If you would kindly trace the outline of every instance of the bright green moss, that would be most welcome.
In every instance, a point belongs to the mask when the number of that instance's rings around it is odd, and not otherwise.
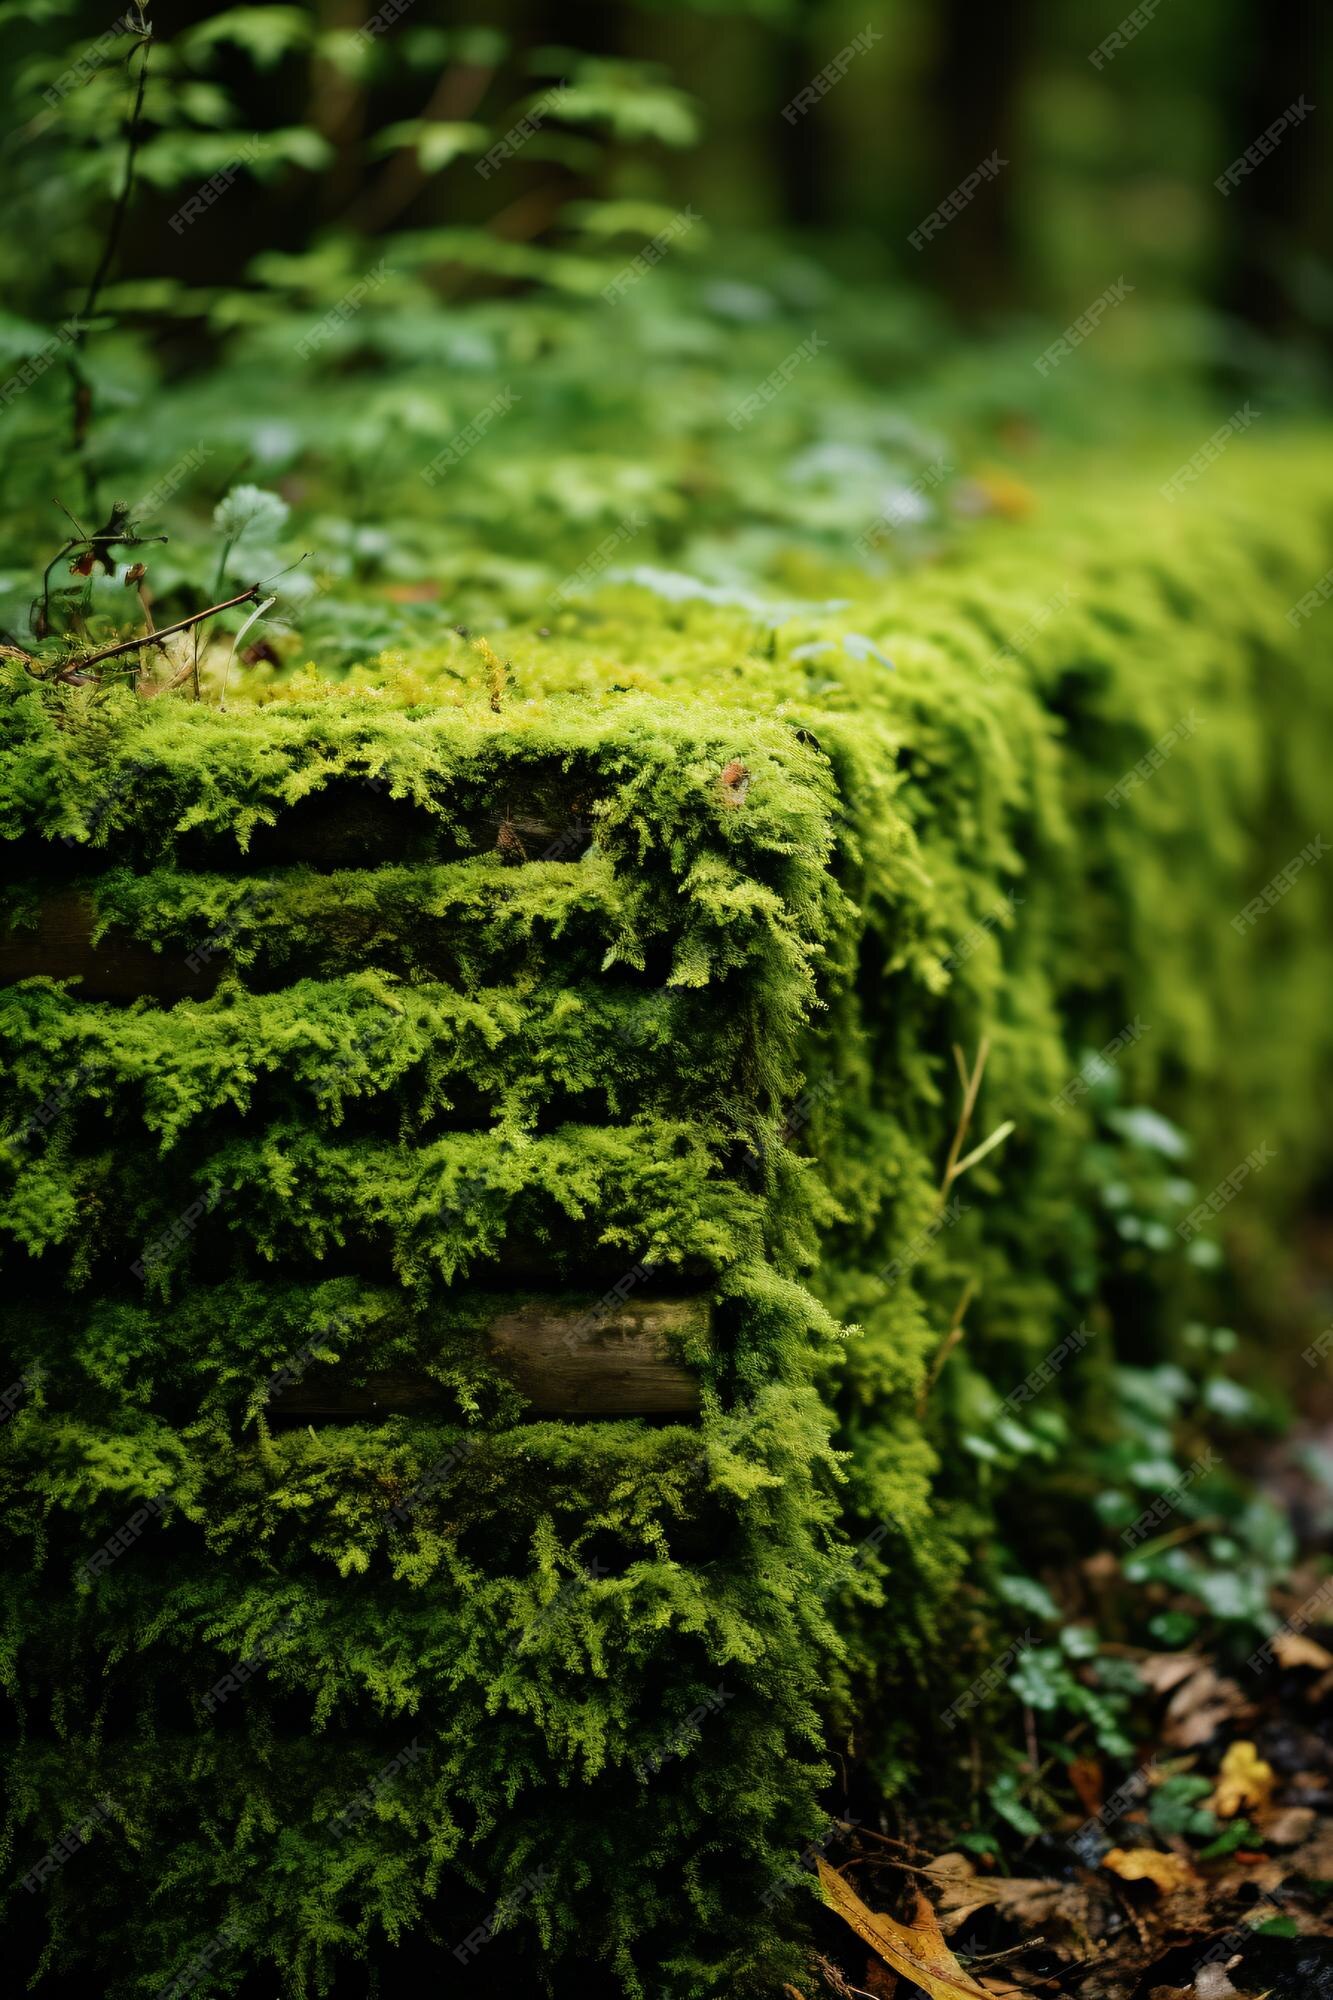
[[[890,1775],[945,1698],[933,1623],[1012,1458],[995,1423],[1001,1396],[1095,1301],[1094,1237],[1077,1189],[1084,1114],[1051,1104],[1083,1055],[1139,1016],[1126,1078],[1195,1135],[1202,1188],[1263,1139],[1279,1156],[1248,1212],[1256,1235],[1325,1144],[1305,1069],[1328,1041],[1333,877],[1314,869],[1265,917],[1261,945],[1228,920],[1321,827],[1332,699],[1319,634],[1283,614],[1326,568],[1330,486],[1314,453],[1286,444],[1213,469],[1209,509],[1153,499],[1152,477],[1087,467],[1027,525],[992,524],[968,552],[888,584],[830,569],[819,588],[855,601],[780,623],[619,583],[504,641],[514,685],[499,717],[435,672],[463,644],[450,635],[379,688],[301,683],[231,713],[8,682],[4,814],[19,923],[58,882],[88,894],[104,934],[230,961],[211,998],[121,1007],[35,980],[0,1005],[9,1135],[0,1154],[5,1348],[33,1376],[5,1430],[4,1502],[18,1563],[5,1614],[4,1682],[16,1714],[11,1854],[19,1875],[91,1797],[110,1797],[116,1823],[45,1890],[58,1950],[115,1960],[117,1996],[155,1992],[231,1917],[240,1928],[203,1990],[235,1992],[247,1967],[274,1967],[290,1993],[322,1991],[338,1961],[414,1948],[436,1982],[452,1945],[539,1868],[512,1927],[558,1963],[601,1953],[625,1991],[709,1995],[772,1982],[801,1900],[764,1901],[814,1831],[828,1730],[870,1717],[868,1754]],[[531,1283],[586,1299],[642,1259],[718,1299],[698,1424],[530,1422],[483,1340],[488,1314]],[[410,853],[358,870],[272,861],[264,832],[310,794],[364,786],[412,811]],[[314,1428],[289,1422],[265,1387],[291,1361],[357,1382],[389,1366],[432,1377],[437,1399],[422,1415]],[[1012,1118],[1014,1134],[967,1176],[957,1223],[931,1233],[958,1096],[950,1045],[972,1052],[992,1040],[973,1140]],[[505,865],[494,818],[556,803],[592,827],[584,858]],[[345,1838],[329,1830],[351,1794],[416,1738],[424,1749]],[[163,1510],[101,1575],[82,1567],[146,1495]],[[1114,804],[1106,793],[1185,716],[1193,726],[1146,782]],[[208,1212],[141,1284],[131,1265],[199,1197]],[[925,1377],[969,1279],[969,1332],[917,1414]],[[263,1666],[216,1712],[208,1688],[258,1647]]]

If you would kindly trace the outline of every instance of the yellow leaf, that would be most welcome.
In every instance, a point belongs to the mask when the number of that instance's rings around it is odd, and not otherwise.
[[[1230,1818],[1244,1810],[1261,1813],[1270,1805],[1275,1783],[1273,1768],[1259,1756],[1253,1742],[1241,1740],[1233,1743],[1227,1750],[1220,1770],[1218,1783],[1209,1801],[1210,1808],[1219,1816]]]
[[[1189,1864],[1173,1854],[1145,1848],[1126,1850],[1114,1848],[1104,1856],[1102,1865],[1127,1881],[1149,1880],[1166,1896],[1194,1885],[1198,1879]]]
[[[819,1857],[817,1863],[819,1877],[830,1905],[857,1934],[876,1951],[890,1968],[920,1987],[933,2000],[991,2000],[984,1989],[964,1972],[945,1942],[930,1903],[918,1892],[916,1916],[911,1925],[902,1925],[888,1915],[872,1912],[837,1871]]]

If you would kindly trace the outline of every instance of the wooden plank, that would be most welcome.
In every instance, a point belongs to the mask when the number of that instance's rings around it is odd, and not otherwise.
[[[36,927],[10,930],[0,935],[0,982],[10,982],[42,975],[58,978],[80,977],[82,994],[90,998],[128,1000],[142,995],[167,1000],[208,995],[216,987],[226,960],[217,950],[191,965],[186,951],[158,951],[112,930],[96,945],[91,942],[94,914],[90,898],[79,890],[63,889],[48,893],[40,902]]]
[[[700,1394],[697,1378],[673,1356],[669,1336],[709,1330],[712,1316],[707,1298],[631,1298],[608,1309],[556,1307],[538,1300],[513,1313],[498,1316],[489,1326],[489,1339],[521,1392],[528,1396],[534,1409],[549,1414],[689,1414],[699,1410]]]
[[[642,1297],[602,1311],[599,1303],[580,1304],[540,1297],[491,1321],[486,1335],[505,1371],[528,1399],[532,1415],[560,1416],[694,1415],[701,1405],[698,1379],[674,1357],[670,1337],[709,1332],[712,1309],[707,1295],[684,1298]],[[448,1400],[446,1390],[428,1376],[407,1371],[378,1371],[354,1385],[315,1365],[304,1379],[283,1390],[270,1405],[271,1421],[341,1418],[377,1419],[398,1412],[426,1413]]]

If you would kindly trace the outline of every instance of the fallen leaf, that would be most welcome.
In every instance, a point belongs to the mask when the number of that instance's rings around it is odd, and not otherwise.
[[[1264,1839],[1267,1844],[1282,1847],[1296,1847],[1308,1838],[1315,1822],[1316,1814],[1314,1808],[1295,1806],[1279,1810],[1269,1819],[1264,1828]]]
[[[914,1981],[931,2000],[990,2000],[985,1991],[963,1971],[944,1940],[930,1902],[918,1891],[915,1919],[911,1925],[902,1925],[886,1914],[871,1912],[848,1882],[820,1856],[817,1860],[818,1875],[831,1908],[902,1977]]]
[[[1189,1864],[1174,1854],[1146,1848],[1126,1849],[1114,1848],[1103,1857],[1102,1866],[1126,1881],[1146,1880],[1152,1883],[1166,1896],[1197,1885],[1198,1878]]]
[[[1201,1656],[1190,1653],[1164,1653],[1147,1655],[1134,1661],[1135,1668],[1147,1687],[1160,1694],[1165,1694],[1206,1667],[1207,1663]]]
[[[1223,1679],[1208,1665],[1202,1664],[1192,1677],[1177,1686],[1167,1709],[1162,1731],[1164,1744],[1169,1748],[1192,1749],[1210,1742],[1224,1723],[1250,1716],[1254,1711],[1234,1681]]]
[[[1217,1785],[1209,1801],[1210,1808],[1220,1817],[1233,1818],[1243,1810],[1262,1813],[1270,1804],[1275,1783],[1275,1774],[1271,1765],[1259,1757],[1255,1744],[1243,1739],[1230,1744],[1223,1760]]]
[[[1316,1881],[1333,1880],[1333,1821],[1324,1820],[1318,1833],[1290,1856],[1287,1864],[1292,1872]]]
[[[1073,1760],[1068,1769],[1068,1776],[1086,1815],[1091,1818],[1096,1818],[1100,1815],[1104,1802],[1104,1787],[1101,1766],[1095,1759],[1080,1759]]]
[[[1333,1655],[1322,1645],[1302,1633],[1284,1632],[1275,1636],[1271,1642],[1274,1654],[1279,1664],[1285,1668],[1309,1667],[1322,1671],[1333,1668]]]

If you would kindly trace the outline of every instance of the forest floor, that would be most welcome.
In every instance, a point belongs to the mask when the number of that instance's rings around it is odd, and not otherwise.
[[[1172,1652],[1124,1647],[1145,1688],[1133,1719],[1136,1761],[1121,1771],[1096,1754],[1074,1754],[1066,1772],[1086,1816],[983,1857],[959,1844],[960,1825],[890,1807],[872,1824],[847,1820],[816,1860],[830,1903],[810,1984],[788,1987],[789,2000],[871,1995],[876,2000],[1015,2000],[1026,1995],[1110,2000],[1333,2000],[1333,1583],[1326,1558],[1333,1543],[1333,1392],[1326,1384],[1288,1437],[1257,1449],[1249,1470],[1257,1492],[1279,1505],[1297,1534],[1299,1561],[1269,1597],[1278,1630],[1241,1665],[1202,1646]],[[1112,1583],[1116,1559],[1103,1552],[1086,1559],[1066,1584],[1094,1604]]]

